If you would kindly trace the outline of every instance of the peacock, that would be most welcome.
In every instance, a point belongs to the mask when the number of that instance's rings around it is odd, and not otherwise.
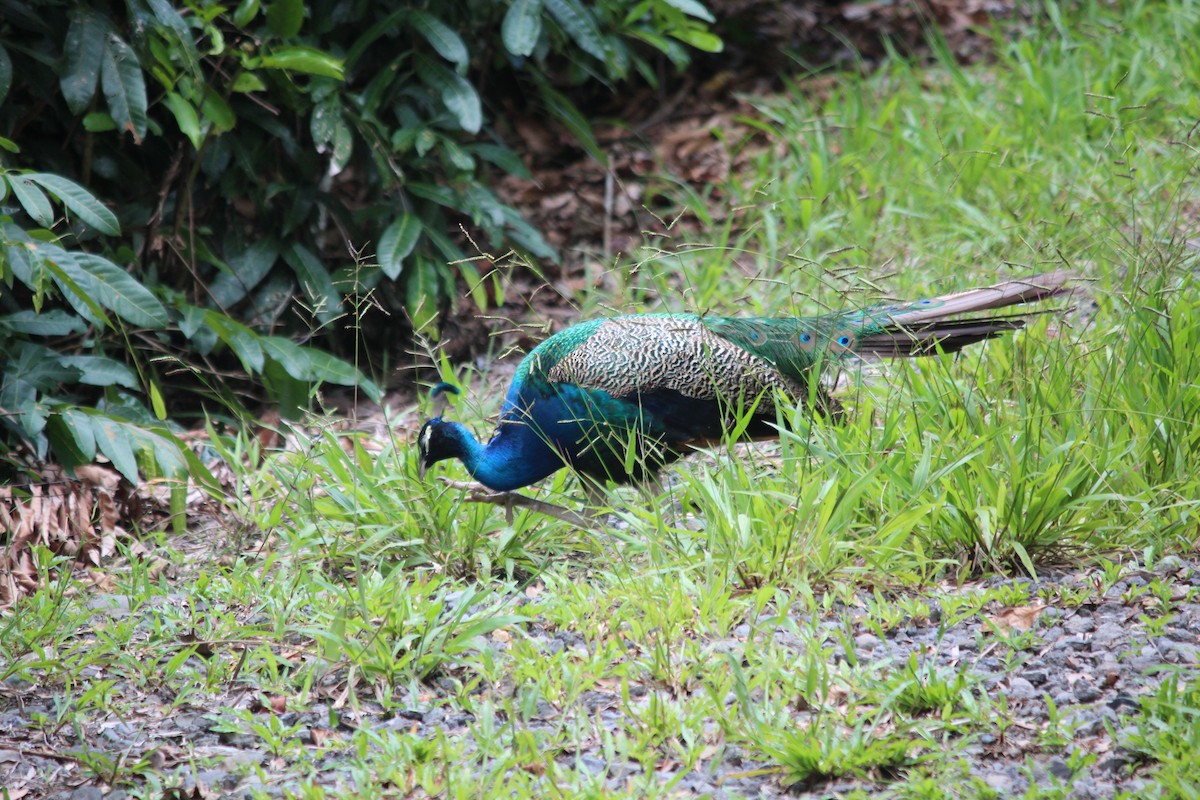
[[[740,426],[740,438],[755,439],[777,436],[779,398],[791,398],[835,422],[844,413],[819,376],[853,358],[910,357],[947,353],[1024,327],[1023,314],[982,314],[978,313],[1040,301],[1065,293],[1069,274],[1059,271],[918,301],[797,318],[744,318],[675,313],[627,315],[578,323],[542,341],[521,360],[507,393],[494,436],[484,445],[464,425],[438,417],[425,421],[418,438],[419,474],[441,460],[459,458],[473,478],[491,493],[469,484],[447,483],[475,491],[471,499],[529,507],[578,523],[585,519],[559,507],[510,493],[535,483],[567,466],[577,471],[590,495],[605,482],[628,483],[652,480],[658,470],[696,448],[712,445]]]

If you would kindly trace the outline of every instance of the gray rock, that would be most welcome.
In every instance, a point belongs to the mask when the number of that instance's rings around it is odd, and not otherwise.
[[[1185,562],[1179,556],[1173,555],[1167,555],[1160,559],[1154,566],[1153,571],[1160,575],[1172,574],[1180,571],[1185,568]]]
[[[1022,677],[1013,677],[1009,679],[1009,688],[1007,693],[1010,698],[1021,700],[1026,700],[1034,698],[1038,694],[1032,682]]]
[[[858,650],[865,650],[872,651],[881,644],[881,639],[870,633],[862,633],[855,637],[854,641],[855,645]]]
[[[122,618],[128,616],[131,611],[130,596],[117,594],[97,594],[89,598],[86,604],[90,610],[115,618]]]
[[[1046,671],[1042,670],[1026,670],[1024,673],[1024,678],[1034,686],[1040,686],[1046,683],[1048,677]]]
[[[90,786],[81,786],[73,791],[70,795],[70,800],[104,800],[104,793],[98,787]]]
[[[1127,638],[1128,632],[1125,627],[1115,622],[1110,621],[1106,621],[1096,628],[1092,636],[1092,641],[1096,644],[1107,646]]]

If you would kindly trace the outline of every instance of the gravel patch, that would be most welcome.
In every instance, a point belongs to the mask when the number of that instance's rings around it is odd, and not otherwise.
[[[883,633],[864,629],[837,636],[845,621],[817,620],[837,658],[848,658],[840,648],[851,643],[859,662],[906,664],[912,653],[949,671],[961,671],[995,701],[1003,698],[1014,722],[1003,729],[972,731],[959,751],[969,768],[968,776],[1002,796],[1021,795],[1031,784],[1068,786],[1072,799],[1105,798],[1143,786],[1144,773],[1122,745],[1128,716],[1139,711],[1141,697],[1156,690],[1165,675],[1195,676],[1200,655],[1200,604],[1188,601],[1187,588],[1200,586],[1200,561],[1170,557],[1153,571],[1131,568],[1100,596],[1096,572],[1046,574],[1036,583],[1023,579],[988,579],[982,586],[1005,589],[1007,597],[1025,597],[1028,607],[992,608],[947,625],[936,593],[928,593],[928,616],[907,620]],[[305,776],[295,773],[287,756],[268,752],[260,736],[224,731],[210,709],[186,706],[172,713],[166,698],[132,692],[142,703],[78,732],[55,730],[44,722],[55,714],[56,693],[12,679],[0,689],[0,783],[17,797],[47,797],[53,800],[122,800],[130,786],[108,788],[76,756],[83,746],[124,760],[146,758],[166,786],[177,786],[186,798],[276,796],[297,791]],[[436,681],[397,714],[384,717],[369,701],[334,714],[327,702],[276,714],[292,745],[311,748],[329,735],[361,728],[460,738],[468,753],[475,750],[472,715],[448,708],[441,700],[454,686],[450,681]],[[681,775],[659,766],[657,778],[674,782],[674,793],[722,800],[746,797],[827,798],[858,790],[884,792],[888,784],[841,779],[812,785],[784,786],[776,774],[760,774],[770,763],[727,742],[698,768]],[[558,709],[540,702],[527,727],[550,730],[575,714],[615,724],[649,703],[653,688],[631,685],[628,699],[601,689],[582,692],[575,707]],[[558,758],[564,768],[593,773],[618,793],[642,773],[640,763],[610,763],[599,745]],[[1075,606],[1050,600],[1017,650],[998,642],[998,620],[1019,619],[1042,602],[1039,597],[1069,597],[1086,597]],[[1145,585],[1157,577],[1171,579],[1178,598],[1168,621],[1155,620]],[[548,654],[584,646],[578,635],[528,625],[530,640]],[[328,751],[309,778],[331,788],[348,786],[342,751]],[[746,624],[730,638],[704,642],[702,652],[711,659],[739,653],[751,628]],[[250,690],[214,700],[212,707],[252,709],[259,697]],[[90,602],[98,614],[129,615],[129,602],[99,596]],[[804,641],[781,630],[773,642],[803,655]],[[801,630],[815,621],[796,620]],[[1071,758],[1081,753],[1092,754],[1094,759]]]

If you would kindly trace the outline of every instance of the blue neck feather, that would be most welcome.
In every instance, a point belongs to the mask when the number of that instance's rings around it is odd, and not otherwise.
[[[514,424],[501,424],[495,436],[487,445],[482,445],[467,428],[456,422],[446,422],[446,427],[460,450],[455,453],[475,480],[496,491],[510,491],[534,483],[563,467],[562,458],[526,425]]]

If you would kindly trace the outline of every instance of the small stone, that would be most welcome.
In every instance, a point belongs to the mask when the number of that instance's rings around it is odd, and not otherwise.
[[[1040,686],[1046,683],[1048,676],[1046,672],[1042,670],[1026,670],[1023,677],[1030,683],[1035,686]]]
[[[1061,758],[1055,757],[1048,761],[1047,768],[1050,774],[1058,778],[1065,780],[1070,778],[1073,774],[1071,769]]]
[[[606,772],[608,766],[606,762],[598,758],[590,756],[583,756],[579,762],[585,769],[594,774],[601,774]]]
[[[1154,566],[1153,571],[1158,574],[1163,575],[1175,573],[1183,569],[1185,565],[1184,560],[1175,555],[1167,555],[1160,559]]]
[[[70,800],[104,800],[104,793],[97,787],[91,786],[81,786],[73,791],[70,796]]]
[[[1095,644],[1106,646],[1110,645],[1125,638],[1128,634],[1127,630],[1122,626],[1114,622],[1105,622],[1098,627],[1093,634],[1092,640]]]
[[[129,616],[131,605],[129,596],[117,594],[98,594],[90,598],[86,604],[89,609],[116,618]]]
[[[868,633],[864,633],[855,637],[855,645],[857,650],[874,650],[877,646],[881,644],[881,640],[873,634]]]
[[[1119,712],[1124,706],[1131,709],[1136,709],[1140,706],[1140,702],[1132,696],[1126,693],[1118,693],[1108,704],[1109,707]]]
[[[1088,703],[1093,702],[1101,697],[1102,693],[1100,689],[1093,685],[1081,682],[1075,688],[1074,694],[1077,701],[1081,703]]]
[[[1160,637],[1158,641],[1163,651],[1163,661],[1174,664],[1195,664],[1200,661],[1200,647],[1190,643],[1174,641],[1165,637]]]
[[[1014,781],[1009,776],[999,773],[991,773],[984,777],[985,783],[993,790],[1004,796],[1010,796],[1014,788]]]
[[[1119,753],[1097,764],[1097,768],[1103,772],[1118,773],[1123,773],[1134,761]]]
[[[1033,683],[1026,679],[1021,677],[1010,677],[1009,684],[1008,696],[1014,699],[1025,700],[1034,698],[1037,693]]]

